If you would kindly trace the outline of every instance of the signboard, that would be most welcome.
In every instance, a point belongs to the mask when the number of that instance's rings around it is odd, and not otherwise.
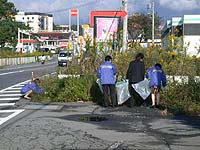
[[[117,11],[113,10],[115,11],[91,11],[90,14],[90,26],[93,27],[94,25],[94,18],[97,17],[103,17],[101,16],[106,17],[118,17],[116,18],[121,17],[122,17],[122,18],[126,16],[127,14],[127,12],[125,11]]]
[[[114,34],[117,32],[119,23],[119,18],[103,18],[105,17],[99,18],[100,17],[96,18],[96,35],[97,41],[106,41],[113,38]]]
[[[79,16],[78,15],[78,9],[70,9],[70,16],[75,17]]]

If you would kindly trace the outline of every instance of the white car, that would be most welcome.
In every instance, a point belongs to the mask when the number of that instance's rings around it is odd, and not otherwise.
[[[58,56],[58,66],[67,66],[67,63],[71,61],[72,61],[72,52],[69,52],[63,51],[59,53]]]
[[[52,54],[56,54],[56,50],[55,49],[51,49],[50,51]]]

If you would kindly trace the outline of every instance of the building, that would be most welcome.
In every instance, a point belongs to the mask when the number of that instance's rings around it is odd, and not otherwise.
[[[15,14],[15,20],[18,22],[24,23],[25,25],[29,25],[30,28],[31,26],[31,31],[34,32],[45,31],[49,31],[49,32],[53,31],[53,16],[54,15],[50,14],[35,12],[18,12],[16,16]]]
[[[64,47],[68,49],[69,42],[70,36],[74,33],[70,32],[66,32],[56,31],[49,32],[45,31],[47,32],[20,32],[20,34],[18,38],[18,43],[16,48],[16,52],[25,53],[31,53],[37,50],[39,50],[43,48],[46,48],[50,50],[54,50],[57,48]],[[31,39],[30,36],[29,37],[28,39],[23,38],[23,34],[30,35],[31,35],[35,37],[35,40]]]
[[[200,15],[185,15],[182,17],[174,17],[170,20],[168,20],[163,28],[161,33],[162,41],[162,46],[166,49],[168,48],[169,38],[170,35],[174,35],[177,37],[178,43],[179,44],[184,48],[186,49],[186,53],[191,56],[197,55],[197,57],[200,57],[200,54],[198,54],[198,50],[200,49]],[[178,51],[177,49],[176,51]]]
[[[20,39],[20,43],[18,43],[16,48],[16,52],[25,53],[31,53],[38,49],[39,49],[40,44],[38,40],[30,39]]]

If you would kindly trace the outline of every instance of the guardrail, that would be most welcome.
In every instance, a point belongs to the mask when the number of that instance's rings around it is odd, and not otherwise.
[[[170,75],[172,76],[167,75],[166,78],[167,76],[167,81],[175,81],[179,83],[188,83],[188,82],[190,78],[187,76],[179,76],[175,75],[175,76]],[[196,82],[200,82],[200,76],[194,76],[193,78]]]
[[[25,57],[11,58],[0,58],[0,66],[4,66],[15,65],[25,64],[37,62],[39,61],[39,57],[37,56],[33,57]],[[49,56],[45,57],[48,59],[46,60],[50,60],[53,58]]]

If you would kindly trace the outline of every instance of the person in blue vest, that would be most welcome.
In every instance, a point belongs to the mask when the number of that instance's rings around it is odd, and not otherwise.
[[[162,65],[158,63],[156,63],[155,66],[151,67],[148,71],[146,75],[146,78],[150,80],[149,87],[150,85],[151,90],[151,94],[152,104],[151,108],[157,108],[155,107],[159,108],[160,98],[160,94],[161,86],[165,87],[166,85],[166,77],[165,73],[162,68]]]
[[[107,107],[110,105],[109,96],[111,96],[112,106],[113,107],[117,106],[116,91],[115,87],[116,77],[117,71],[115,66],[112,62],[112,57],[109,55],[108,54],[105,58],[105,62],[99,65],[97,72],[97,76],[100,80],[100,82],[102,86],[104,98],[104,106]]]
[[[25,99],[31,100],[32,94],[35,93],[40,94],[44,92],[44,90],[39,86],[40,82],[39,78],[32,78],[32,81],[28,83],[23,86],[20,92]]]

